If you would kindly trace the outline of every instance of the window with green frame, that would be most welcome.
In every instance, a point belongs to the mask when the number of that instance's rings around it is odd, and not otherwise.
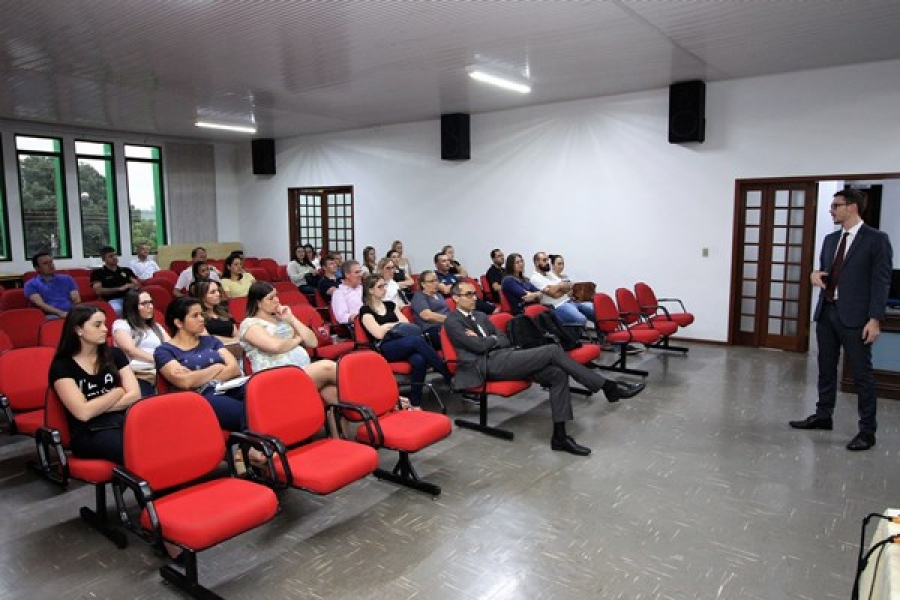
[[[140,243],[148,243],[150,253],[156,253],[158,246],[166,244],[165,212],[162,179],[162,165],[160,148],[153,146],[125,145],[125,157],[129,199],[131,244],[133,249]]]
[[[81,141],[75,141],[75,150],[77,162],[79,201],[82,229],[83,256],[100,256],[100,248],[108,245],[120,250],[118,230],[118,215],[116,197],[115,172],[113,156],[113,145],[109,143]]]
[[[26,257],[30,257],[38,251],[49,251],[54,257],[71,258],[71,250],[64,180],[64,170],[61,138],[37,137],[16,135],[16,144],[24,244]]]
[[[0,261],[7,261],[11,260],[11,254],[9,242],[8,213],[6,192],[5,177],[2,167],[0,169]],[[2,144],[0,144],[0,165],[3,165],[2,154]]]

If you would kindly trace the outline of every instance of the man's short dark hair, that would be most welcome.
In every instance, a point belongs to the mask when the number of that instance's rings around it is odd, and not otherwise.
[[[446,255],[446,252],[442,251],[440,251],[434,255],[433,261],[436,265],[438,261],[438,257]]]
[[[101,258],[104,257],[110,253],[115,253],[117,252],[115,248],[111,246],[104,246],[99,249],[99,254]]]
[[[32,260],[33,268],[37,269],[39,265],[38,264],[40,258],[44,256],[53,257],[48,251],[39,251],[33,255]]]
[[[866,208],[867,204],[867,197],[865,193],[855,188],[846,188],[835,193],[833,197],[842,197],[847,204],[856,204],[858,208],[858,214],[862,215]]]
[[[542,251],[537,251],[533,256],[533,263],[537,263],[537,261],[539,257],[541,254],[546,254]]]
[[[452,284],[451,289],[451,296],[457,296],[462,295],[461,286],[466,285],[472,286],[471,282],[464,280],[459,280]]]
[[[493,249],[490,254],[490,258],[493,260],[496,256],[497,254],[503,252],[498,248],[494,249]]]
[[[195,247],[191,252],[191,256],[192,260],[196,258],[200,251],[206,252],[206,249],[203,247]]]

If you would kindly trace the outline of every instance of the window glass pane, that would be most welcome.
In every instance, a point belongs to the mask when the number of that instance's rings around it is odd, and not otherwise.
[[[751,225],[760,226],[760,210],[756,209],[747,209],[746,212],[746,224]]]
[[[82,156],[89,156],[112,157],[112,145],[113,144],[81,141],[75,141],[75,150],[77,155]]]
[[[800,262],[802,257],[802,248],[795,246],[790,246],[788,253],[788,260],[791,262]]]
[[[775,210],[774,217],[774,222],[776,226],[786,226],[788,223],[788,219],[787,210]]]
[[[83,250],[84,256],[99,256],[101,247],[109,245],[119,250],[117,211],[116,206],[116,188],[114,178],[114,170],[112,158],[87,158],[79,155],[77,161],[79,193],[79,205],[81,214]],[[111,144],[103,144],[76,142],[76,148],[91,146],[95,155],[106,155],[107,147],[111,153]]]
[[[784,246],[772,246],[772,256],[771,260],[774,262],[784,262],[786,257],[786,250]]]
[[[741,301],[741,312],[747,314],[752,314],[755,312],[756,302],[755,298],[743,298]]]
[[[759,246],[746,245],[744,249],[744,261],[757,261],[759,254]]]
[[[755,279],[757,276],[757,263],[745,263],[743,269],[743,277],[746,279]]]
[[[781,319],[774,319],[770,318],[768,321],[768,333],[772,335],[777,335],[781,333]]]
[[[759,243],[759,228],[755,227],[747,227],[745,230],[745,243],[755,244]]]
[[[741,332],[753,332],[755,325],[755,318],[751,316],[742,316],[740,320],[740,328]]]
[[[742,295],[749,296],[756,296],[756,281],[744,281],[742,285]]]
[[[803,240],[803,230],[799,228],[791,228],[789,231],[789,239],[791,244],[795,244],[797,245],[802,244]]]
[[[772,282],[770,285],[770,297],[775,298],[782,298],[784,291],[784,283],[780,282]]]
[[[18,152],[18,164],[25,254],[28,258],[39,251],[49,251],[53,256],[70,258],[69,232],[64,185],[64,169],[60,150],[61,144],[60,140],[48,138],[31,138],[16,136],[17,148],[41,149],[40,151],[55,151],[55,155],[37,155],[24,151]]]
[[[796,320],[784,320],[783,323],[784,335],[794,336],[798,334],[798,325]]]
[[[148,243],[150,252],[154,254],[159,246],[166,243],[165,214],[162,180],[162,170],[158,147],[126,146],[126,156],[129,156],[129,148],[132,156],[153,157],[153,161],[139,161],[126,159],[126,170],[129,200],[131,242],[133,247],[140,243]]]
[[[791,192],[791,207],[803,207],[805,204],[805,190],[795,190]]]
[[[125,146],[124,150],[126,159],[127,158],[158,160],[160,159],[160,153],[159,148],[148,146],[126,145]]]
[[[761,207],[762,199],[762,192],[758,190],[748,191],[746,195],[746,207]]]
[[[786,243],[787,235],[787,228],[781,227],[776,227],[773,231],[773,235],[772,242],[776,244],[782,244]]]
[[[787,207],[789,204],[789,200],[790,192],[787,190],[777,190],[775,194],[775,207]]]
[[[786,298],[789,300],[799,300],[800,286],[795,283],[787,284],[787,291]]]
[[[776,316],[780,317],[782,315],[783,307],[783,302],[779,300],[770,300],[769,305],[769,316]]]
[[[804,222],[804,211],[800,209],[791,210],[790,219],[790,225],[797,227],[802,227]]]
[[[17,150],[21,151],[44,152],[57,154],[61,152],[61,140],[55,138],[16,136],[16,146]]]
[[[784,280],[784,275],[785,269],[783,264],[771,264],[771,280]]]
[[[784,316],[795,319],[799,316],[798,309],[799,311],[799,304],[796,302],[786,302],[784,306]]]

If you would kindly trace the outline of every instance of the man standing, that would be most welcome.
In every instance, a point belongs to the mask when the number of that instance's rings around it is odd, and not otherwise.
[[[343,281],[332,294],[331,307],[336,321],[341,324],[347,324],[352,323],[362,307],[362,269],[360,263],[354,260],[348,260],[343,263],[342,270],[344,274]]]
[[[500,249],[493,249],[490,254],[492,264],[485,274],[485,276],[490,285],[493,303],[500,304],[500,297],[502,280],[505,274],[504,267],[505,257],[503,253]]]
[[[480,387],[484,380],[503,380],[532,379],[550,389],[550,400],[553,424],[551,448],[582,456],[588,455],[592,450],[578,444],[566,431],[566,422],[573,419],[569,381],[570,375],[594,394],[602,389],[610,402],[633,397],[644,389],[644,384],[628,384],[606,379],[597,373],[573,361],[557,343],[529,349],[513,349],[506,335],[498,331],[484,314],[475,309],[476,290],[471,283],[463,281],[454,285],[452,292],[457,308],[447,317],[444,326],[451,342],[458,352],[460,363],[454,379],[458,388]]]
[[[77,285],[72,277],[62,274],[56,274],[53,258],[48,252],[39,252],[32,257],[32,263],[38,275],[25,283],[24,294],[34,306],[46,313],[48,319],[59,318],[64,318],[71,309],[72,305],[80,303],[80,296]]]
[[[118,256],[115,249],[109,246],[105,246],[99,250],[104,265],[93,271],[90,278],[91,285],[99,297],[110,304],[118,315],[121,315],[123,298],[129,289],[139,289],[139,284],[133,271],[126,267],[118,267]]]
[[[880,321],[884,320],[893,263],[890,240],[886,234],[865,224],[860,217],[866,206],[866,196],[856,189],[845,189],[834,194],[830,212],[834,222],[841,228],[825,237],[820,257],[820,269],[812,272],[810,278],[813,285],[821,289],[815,315],[818,350],[818,400],[815,414],[801,421],[789,421],[790,426],[797,429],[832,429],[838,382],[838,366],[841,347],[845,351],[852,367],[858,398],[859,432],[847,445],[847,450],[858,451],[867,450],[876,444],[876,393],[871,357],[871,346],[880,333]]]
[[[193,281],[193,264],[199,261],[207,262],[207,253],[204,247],[195,247],[191,253],[191,264],[180,273],[174,288],[176,296],[180,296],[180,290],[187,290]],[[214,267],[210,266],[209,276],[212,281],[220,281],[220,276],[218,272]]]
[[[592,303],[573,301],[570,296],[572,285],[559,277],[551,271],[550,259],[545,252],[536,252],[533,257],[533,261],[535,270],[530,279],[531,284],[541,291],[541,303],[553,308],[561,323],[565,325],[584,327],[589,319],[592,323],[596,319]]]
[[[149,257],[149,248],[147,243],[139,243],[136,248],[136,258],[131,261],[129,266],[139,280],[144,281],[150,279],[154,273],[160,269],[156,261]]]

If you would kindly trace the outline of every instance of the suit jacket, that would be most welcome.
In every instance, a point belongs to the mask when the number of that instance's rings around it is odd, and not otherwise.
[[[487,377],[487,356],[490,351],[503,348],[510,348],[510,342],[506,335],[498,331],[485,314],[478,311],[473,311],[474,318],[488,336],[468,335],[466,331],[472,331],[478,334],[478,327],[458,310],[454,310],[448,316],[444,323],[444,328],[450,340],[457,352],[460,363],[457,368],[455,379],[455,383],[458,388],[469,388],[482,386]]]
[[[891,279],[893,261],[891,244],[888,235],[863,223],[845,256],[837,284],[837,306],[839,319],[844,326],[850,328],[862,328],[870,318],[884,320]],[[820,270],[830,272],[843,230],[839,229],[825,237],[820,256]],[[825,300],[825,291],[821,289],[815,312],[815,319],[818,320]]]

